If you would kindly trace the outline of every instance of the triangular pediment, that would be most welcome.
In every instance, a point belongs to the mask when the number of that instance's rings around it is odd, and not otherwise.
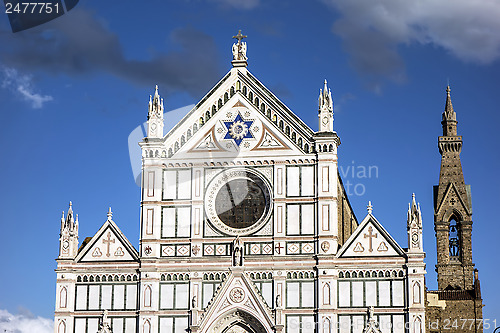
[[[199,323],[199,332],[206,332],[214,322],[218,320],[217,318],[224,318],[223,314],[239,312],[248,314],[254,318],[269,332],[274,322],[272,311],[267,305],[255,286],[243,272],[237,268],[231,272],[208,305],[204,310],[204,314]]]
[[[311,151],[313,146],[312,138],[314,133],[302,120],[296,116],[252,75],[246,71],[242,73],[239,69],[234,68],[163,138],[163,144],[168,157],[176,159],[190,159],[205,158],[207,153],[212,157],[229,158],[241,156],[253,156],[270,155],[270,151],[275,150],[278,155],[293,156],[302,155]]]
[[[454,183],[450,183],[447,188],[437,208],[435,214],[442,216],[441,211],[443,207],[449,208],[451,207],[456,210],[465,212],[468,215],[470,215],[470,211],[467,204],[463,199]]]
[[[339,250],[338,257],[369,257],[392,256],[404,256],[404,251],[376,219],[372,214],[368,214],[355,231],[349,238],[342,248]]]
[[[108,219],[99,230],[85,246],[80,251],[75,260],[78,262],[100,262],[133,261],[138,261],[138,253],[133,247],[114,222],[110,219]]]

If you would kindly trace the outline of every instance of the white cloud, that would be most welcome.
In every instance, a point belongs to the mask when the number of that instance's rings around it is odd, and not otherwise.
[[[29,313],[30,312],[22,311],[25,313],[14,315],[5,310],[0,310],[0,332],[13,333],[53,333],[53,321],[54,320],[40,317],[36,317]]]
[[[404,76],[404,65],[397,51],[397,46],[416,44],[425,45],[430,44],[442,48],[463,61],[489,65],[500,58],[500,2],[496,0],[422,0],[412,1],[390,0],[322,0],[342,15],[334,24],[332,31],[343,39],[344,47],[352,57],[352,63],[360,73],[376,75],[385,74],[396,80]]]
[[[41,108],[45,102],[52,101],[54,97],[47,95],[42,95],[35,93],[32,81],[32,77],[28,75],[22,75],[14,68],[4,67],[0,67],[3,75],[2,88],[5,88],[13,90],[19,94],[22,98],[30,103],[33,108]]]

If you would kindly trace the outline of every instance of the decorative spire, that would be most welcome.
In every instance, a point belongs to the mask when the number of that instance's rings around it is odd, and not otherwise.
[[[112,218],[112,211],[110,206],[107,214],[108,221],[109,220],[113,219]]]
[[[451,90],[449,84],[446,89],[447,94],[445,106],[442,116],[443,136],[457,136],[457,125],[456,114],[453,109],[453,106],[451,100],[451,93],[450,95]]]
[[[158,90],[158,85],[155,85],[155,91],[154,96],[150,96],[148,111],[148,138],[163,138],[163,126],[164,128],[163,115],[164,107],[163,102],[163,98],[160,97]]]
[[[367,210],[368,214],[372,214],[373,208],[372,203],[371,205],[371,201],[369,201],[367,206]]]
[[[422,225],[422,220],[420,208],[419,204],[416,203],[415,197],[415,193],[413,193],[412,196],[412,201],[408,206],[407,220],[408,228],[416,227],[421,229]]]
[[[234,68],[235,67],[245,67],[248,65],[247,60],[248,59],[246,55],[247,47],[246,42],[242,42],[242,38],[247,38],[247,35],[243,35],[241,34],[241,30],[239,30],[238,34],[232,37],[233,39],[237,39],[238,42],[233,44],[232,49],[233,59],[232,63]]]
[[[320,89],[319,97],[318,101],[319,107],[319,132],[333,132],[333,121],[334,123],[333,114],[333,101],[332,97],[331,92],[327,85],[327,81],[325,78],[323,89]]]
[[[447,95],[445,107],[445,112],[444,112],[447,118],[448,119],[454,118],[451,120],[456,120],[456,116],[454,112],[451,100],[451,90],[449,84],[446,89]]]

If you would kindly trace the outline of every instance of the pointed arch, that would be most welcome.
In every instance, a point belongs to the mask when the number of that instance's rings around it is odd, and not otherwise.
[[[144,292],[144,307],[151,307],[152,299],[151,301],[152,295],[151,287],[149,285],[145,287]]]
[[[422,333],[422,321],[420,317],[415,317],[413,325],[413,333]]]
[[[60,291],[59,299],[60,301],[60,308],[66,308],[67,306],[67,289],[66,287],[62,287]]]
[[[323,321],[323,327],[322,325],[323,331],[323,333],[330,333],[331,331],[331,323],[329,318],[327,317],[325,317]]]
[[[64,320],[61,320],[58,326],[58,328],[57,333],[66,333],[66,325]]]
[[[323,286],[323,304],[326,305],[330,305],[331,303],[331,292],[329,283],[325,283]]]
[[[416,304],[420,304],[421,302],[421,287],[419,282],[415,282],[413,286],[413,303]]]
[[[151,333],[151,325],[149,320],[147,318],[144,322],[143,329],[143,333]]]

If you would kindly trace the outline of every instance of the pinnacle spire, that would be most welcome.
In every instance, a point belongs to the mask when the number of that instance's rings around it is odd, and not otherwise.
[[[320,91],[318,100],[319,108],[319,132],[333,132],[333,125],[334,121],[333,116],[333,101],[331,91],[328,87],[326,78],[324,81],[324,87]]]
[[[456,120],[456,117],[454,112],[453,107],[451,100],[451,90],[449,84],[446,89],[447,95],[444,114],[448,120]]]
[[[373,205],[372,207],[371,201],[369,201],[367,207],[367,212],[370,214],[372,214],[373,209]]]
[[[112,218],[112,211],[110,206],[107,214],[108,220],[111,220]]]

